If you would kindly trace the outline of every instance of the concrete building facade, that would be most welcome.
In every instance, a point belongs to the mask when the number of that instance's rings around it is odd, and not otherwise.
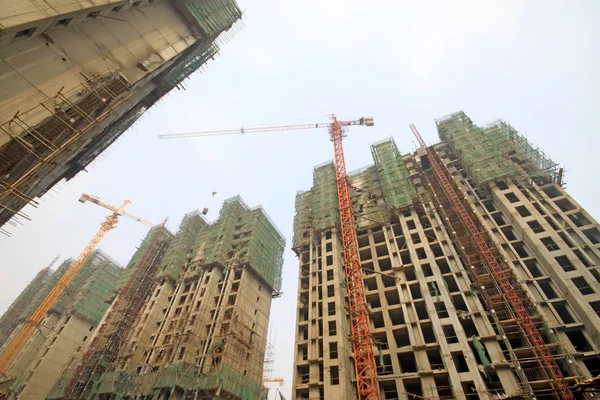
[[[381,399],[499,399],[503,398],[560,399],[560,392],[538,353],[487,267],[482,262],[435,175],[423,147],[414,154],[401,155],[391,139],[371,146],[375,164],[349,174],[357,226],[359,249]],[[561,186],[562,170],[502,120],[479,128],[462,111],[436,121],[441,142],[433,146],[433,153],[493,250],[564,377],[574,392],[578,382],[599,375],[600,290],[598,224]],[[356,398],[341,242],[337,225],[335,183],[321,171],[328,165],[316,167],[313,188],[297,195],[293,247],[299,259],[298,306],[293,389],[293,399]],[[592,398],[593,394],[578,392],[579,398]]]
[[[0,191],[0,226],[14,216],[26,204],[32,202],[59,181],[72,178],[109,146],[149,108],[165,94],[182,83],[184,79],[218,54],[219,47],[230,35],[233,24],[241,18],[241,12],[234,0],[105,0],[96,2],[64,0],[48,1],[19,0],[1,2],[0,7],[0,100],[0,171],[2,187]]]
[[[4,345],[6,339],[10,336],[17,326],[29,317],[29,315],[25,315],[25,311],[31,303],[37,292],[44,287],[52,275],[54,271],[48,267],[39,272],[36,276],[14,301],[0,318],[0,346]]]
[[[4,377],[0,387],[1,394],[8,398],[44,399],[70,357],[81,349],[92,335],[108,306],[105,300],[121,274],[122,267],[101,251],[97,250],[90,257],[61,296],[42,321],[39,328],[30,338],[7,371],[8,377]],[[35,295],[31,304],[23,311],[23,324],[74,260],[66,260],[56,270]],[[18,334],[20,323],[15,329],[13,334]]]
[[[157,259],[143,296],[128,302],[127,308],[136,310],[129,326],[111,330],[119,334],[118,341],[102,330],[83,357],[76,357],[65,371],[47,398],[140,399],[144,398],[171,399],[263,399],[267,391],[263,386],[263,373],[271,300],[280,293],[282,260],[285,241],[262,208],[250,208],[237,196],[225,201],[218,219],[212,224],[206,222],[200,213],[192,212],[185,216],[176,235],[170,240],[166,250]],[[103,324],[110,324],[119,297],[126,293],[120,292],[105,316]]]

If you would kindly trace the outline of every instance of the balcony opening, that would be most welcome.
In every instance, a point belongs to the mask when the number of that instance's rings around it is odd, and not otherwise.
[[[421,324],[421,329],[425,343],[437,343],[436,337],[433,330],[432,326],[428,324]]]
[[[405,324],[405,321],[402,309],[400,308],[394,308],[396,309],[392,309],[388,310],[388,312],[392,325],[397,326],[395,325],[400,325]]]
[[[414,303],[414,306],[419,320],[424,320],[429,319],[429,318],[425,304],[422,300],[421,302]]]
[[[452,358],[458,373],[467,372],[469,371],[468,365],[464,356],[462,352],[458,351],[459,352],[453,352],[452,354]]]
[[[557,313],[564,324],[569,324],[574,323],[576,322],[568,308],[568,307],[565,302],[561,302],[559,303],[553,303],[552,305]]]
[[[534,233],[540,233],[545,231],[543,227],[541,226],[539,222],[534,220],[534,221],[527,222],[527,223]]]
[[[583,332],[578,330],[579,331],[573,331],[565,332],[567,336],[571,342],[574,348],[579,352],[583,352],[594,351],[590,343]]]
[[[415,356],[413,352],[407,352],[403,353],[397,353],[398,360],[400,365],[401,373],[417,372],[417,367],[416,360]]]
[[[408,332],[406,328],[402,328],[404,329],[397,329],[393,331],[393,334],[396,345],[399,348],[407,346],[410,346],[410,338]]]
[[[423,398],[423,393],[421,381],[420,379],[406,379],[408,380],[404,380],[404,384],[406,392],[407,398]]]
[[[515,208],[521,217],[525,217],[524,218],[532,215],[529,211],[525,206],[520,206]]]
[[[569,257],[563,256],[557,256],[559,257],[555,257],[555,259],[562,269],[566,272],[574,271],[576,269],[572,264],[568,258]]]
[[[436,350],[429,350],[425,353],[427,353],[427,357],[430,365],[431,370],[433,370],[440,369],[438,370],[444,369],[444,364],[439,349],[434,349]]]
[[[580,291],[582,295],[586,295],[595,293],[595,291],[590,287],[588,282],[586,281],[584,277],[579,277],[577,278],[572,278],[572,281],[579,290]]]
[[[458,343],[459,341],[455,331],[452,325],[447,325],[442,327],[444,335],[446,339],[447,343],[451,344],[452,343]]]

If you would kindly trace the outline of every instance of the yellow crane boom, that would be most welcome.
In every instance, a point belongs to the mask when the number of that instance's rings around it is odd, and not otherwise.
[[[280,387],[284,385],[284,378],[282,377],[275,377],[273,378],[267,378],[263,379],[263,383],[276,382],[278,382]]]
[[[99,197],[83,194],[79,201],[82,202],[90,201],[109,210],[113,211],[111,215],[107,216],[101,227],[76,260],[71,265],[34,312],[31,316],[13,337],[0,355],[0,374],[7,375],[8,369],[17,355],[31,336],[46,314],[54,304],[103,238],[111,229],[115,228],[120,215],[124,215],[146,225],[153,226],[151,222],[125,212],[124,207],[132,202],[126,199],[121,206],[116,207],[111,206],[100,201]]]

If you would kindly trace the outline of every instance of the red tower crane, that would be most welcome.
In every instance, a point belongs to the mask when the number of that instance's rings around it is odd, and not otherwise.
[[[342,142],[346,127],[358,125],[367,126],[374,126],[373,118],[361,118],[357,120],[338,121],[335,115],[331,115],[331,121],[327,123],[319,123],[252,128],[163,135],[158,136],[162,139],[184,138],[262,132],[323,128],[328,128],[334,149],[334,164],[335,168],[344,258],[344,264],[346,275],[354,361],[357,383],[358,400],[379,400],[379,395],[373,346],[373,339],[370,333],[363,287],[362,274],[358,252],[358,246],[344,156]]]
[[[449,199],[452,206],[459,216],[466,228],[469,236],[482,258],[492,271],[494,279],[498,282],[503,294],[518,317],[517,322],[530,337],[543,364],[555,383],[561,399],[570,400],[575,398],[564,376],[545,342],[514,288],[501,267],[470,214],[464,206],[442,168],[436,160],[434,152],[426,144],[414,124],[409,125],[420,146],[425,149],[430,164],[438,180]]]

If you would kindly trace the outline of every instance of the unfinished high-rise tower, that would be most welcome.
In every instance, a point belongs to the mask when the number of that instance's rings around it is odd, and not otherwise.
[[[147,238],[148,245],[139,248],[137,261],[130,264],[115,290],[114,299],[91,343],[71,360],[47,398],[52,399],[227,399],[262,400],[267,393],[263,385],[263,368],[271,303],[272,299],[280,294],[282,258],[285,243],[283,236],[260,207],[249,208],[238,196],[225,201],[218,218],[214,223],[207,223],[199,212],[191,212],[185,216],[176,235],[160,244],[155,235],[166,234],[164,227],[157,227]]]
[[[19,210],[29,203],[37,205],[36,197],[41,196],[58,182],[71,179],[106,149],[146,111],[172,89],[181,87],[184,80],[219,54],[220,47],[236,32],[242,13],[234,0],[105,0],[101,1],[61,0],[44,1],[21,0],[0,2],[0,129],[0,233],[6,233],[1,227],[14,216],[29,219]]]
[[[391,139],[371,145],[374,164],[348,175],[356,223],[363,282],[381,399],[544,399],[593,398],[586,390],[600,372],[600,360],[597,355],[600,344],[600,232],[597,222],[566,193],[562,186],[562,169],[505,122],[500,120],[482,128],[476,125],[462,111],[437,120],[440,143],[403,155]],[[297,193],[293,248],[299,259],[298,297],[293,390],[293,399],[356,399],[353,357],[334,168],[332,163],[315,167],[312,189]]]
[[[6,376],[0,376],[0,398],[44,399],[70,357],[78,352],[87,342],[94,332],[109,305],[104,301],[121,275],[123,269],[101,250],[96,250],[90,256],[46,315],[35,331],[6,370]],[[7,339],[19,334],[21,325],[25,323],[73,262],[71,258],[60,264],[56,271],[45,269],[39,274],[17,299],[2,318],[7,326],[14,327]],[[28,302],[24,305],[21,299],[26,295]],[[31,285],[36,285],[35,292],[31,292]],[[5,346],[11,341],[7,340]]]

